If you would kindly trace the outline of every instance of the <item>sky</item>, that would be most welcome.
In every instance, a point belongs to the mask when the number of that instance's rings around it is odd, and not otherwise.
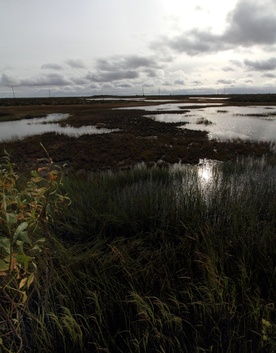
[[[13,97],[30,97],[89,96],[93,95],[190,94],[270,93],[276,93],[276,0],[197,0],[191,1],[177,0],[0,0],[0,98]]]

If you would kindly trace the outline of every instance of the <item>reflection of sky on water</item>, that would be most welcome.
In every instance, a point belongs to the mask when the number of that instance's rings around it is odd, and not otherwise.
[[[21,139],[27,137],[27,136],[38,135],[49,132],[55,132],[60,134],[64,134],[70,136],[79,136],[85,134],[97,134],[108,133],[115,130],[113,130],[102,128],[97,128],[94,126],[84,126],[77,128],[67,125],[59,125],[60,121],[68,118],[69,114],[50,114],[46,116],[41,118],[28,119],[24,119],[16,121],[9,121],[0,123],[0,141],[7,141],[13,139]]]
[[[220,168],[223,162],[214,160],[206,159],[200,159],[198,165],[193,165],[177,163],[170,166],[170,172],[173,174],[177,173],[183,177],[181,179],[177,178],[173,179],[176,183],[175,188],[178,192],[190,195],[189,197],[194,197],[199,193],[201,194],[202,198],[207,205],[210,204],[221,186],[222,180],[222,174]],[[178,188],[180,187],[179,180],[182,187]]]
[[[276,141],[276,107],[259,106],[241,107],[225,106],[221,108],[211,107],[196,109],[191,109],[187,114],[166,114],[148,115],[148,117],[153,118],[158,121],[180,123],[188,123],[182,126],[182,127],[187,129],[208,131],[210,139],[214,138],[224,140],[239,138],[244,140],[248,139],[262,141]],[[207,120],[212,123],[208,125],[203,124],[199,124],[199,120]],[[261,114],[266,116],[252,116],[255,114]],[[247,116],[249,113],[251,116]]]
[[[200,103],[196,102],[184,103],[177,102],[179,103],[168,103],[149,106],[144,106],[128,107],[114,108],[114,110],[120,109],[123,110],[135,110],[156,111],[180,111],[184,109],[189,109],[189,107],[200,106],[205,107],[209,105],[216,106],[221,106],[224,104],[222,103]],[[164,100],[160,100],[160,102],[164,102]],[[155,102],[157,102],[156,99]]]

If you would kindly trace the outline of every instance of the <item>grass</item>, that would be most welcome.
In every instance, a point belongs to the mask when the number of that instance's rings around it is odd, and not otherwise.
[[[64,181],[64,187],[72,201],[50,229],[52,235],[38,265],[39,281],[35,287],[22,325],[25,331],[25,352],[32,352],[178,352],[259,352],[268,353],[276,351],[276,311],[275,307],[276,295],[276,243],[275,239],[276,219],[276,160],[246,158],[238,161],[212,164],[206,169],[204,163],[200,174],[199,167],[176,165],[171,169],[153,168],[149,169],[142,165],[128,171],[82,174],[67,177]]]

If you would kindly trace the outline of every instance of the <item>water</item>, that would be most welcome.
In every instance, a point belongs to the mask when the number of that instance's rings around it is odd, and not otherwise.
[[[183,111],[181,110],[192,108],[196,106],[203,107],[205,107],[209,105],[212,106],[221,106],[225,103],[200,103],[196,102],[182,103],[178,102],[176,103],[167,103],[155,105],[130,107],[126,107],[114,108],[114,110],[119,110],[117,109],[124,110],[133,110],[135,109],[149,111],[165,111],[163,112],[172,111]],[[156,100],[153,102],[166,102],[163,100]]]
[[[198,108],[192,109],[187,113],[180,114],[164,113],[153,115],[146,115],[147,117],[155,119],[157,121],[179,123],[183,122],[182,128],[193,130],[200,130],[207,131],[210,139],[227,140],[237,138],[244,140],[265,141],[272,142],[276,141],[276,106],[252,106],[244,107],[224,106],[220,108],[214,107]]]
[[[156,114],[144,116],[163,122],[167,122],[180,123],[180,128],[207,131],[210,139],[226,140],[238,138],[243,140],[266,141],[276,143],[276,106],[252,106],[240,107],[223,105],[223,103],[212,103],[210,107],[205,103],[177,103],[167,102],[163,100],[163,104],[139,107],[119,108],[120,109],[141,109],[147,111],[156,112]],[[0,123],[0,142],[17,139],[22,139],[28,136],[41,134],[49,132],[54,132],[71,136],[79,136],[85,134],[102,134],[120,130],[116,129],[97,128],[96,126],[84,126],[76,128],[64,123],[70,114],[49,114],[43,118],[25,119]],[[178,111],[178,113],[172,113],[172,111]],[[63,121],[62,125],[59,123]]]
[[[22,139],[26,137],[34,135],[38,135],[49,132],[54,132],[60,134],[64,134],[70,136],[79,136],[85,134],[99,134],[108,133],[114,131],[109,129],[103,128],[98,128],[94,126],[83,126],[78,128],[65,124],[60,125],[60,122],[66,120],[69,116],[69,114],[49,114],[42,118],[24,119],[16,121],[9,121],[0,123],[0,141],[7,141],[11,140]]]

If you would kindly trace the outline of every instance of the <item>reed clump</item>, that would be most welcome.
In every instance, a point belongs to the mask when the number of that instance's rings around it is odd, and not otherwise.
[[[170,168],[147,168],[141,165],[131,170],[117,173],[105,172],[68,176],[60,187],[60,194],[68,194],[71,202],[49,227],[50,238],[44,253],[37,261],[38,281],[24,314],[25,341],[22,346],[22,352],[198,352],[273,352],[276,348],[276,292],[276,259],[276,197],[276,164],[272,160],[247,158],[234,162],[216,163],[204,160],[200,166],[187,166],[175,165]]]

